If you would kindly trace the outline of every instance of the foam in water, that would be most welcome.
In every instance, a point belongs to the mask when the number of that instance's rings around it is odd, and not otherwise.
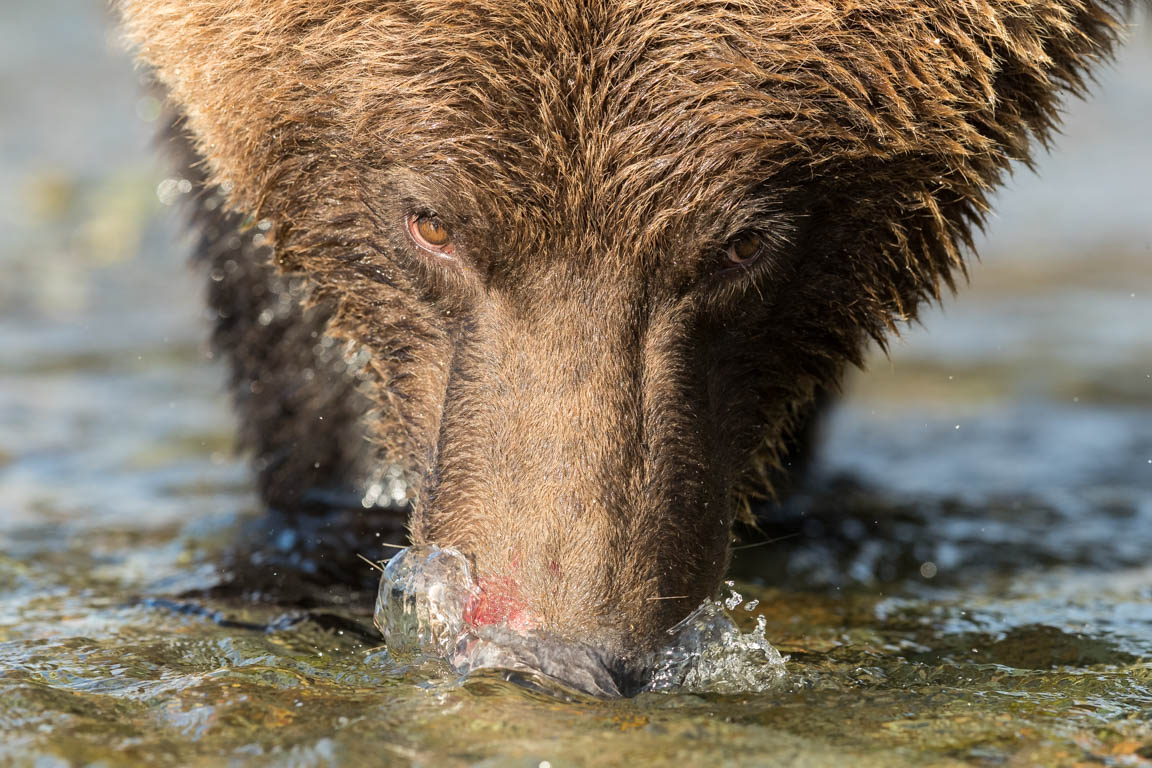
[[[464,556],[453,549],[429,545],[404,549],[390,560],[382,577],[374,616],[393,657],[403,661],[429,657],[446,660],[461,676],[483,669],[500,669],[549,678],[582,692],[599,696],[617,696],[641,692],[740,693],[766,691],[784,677],[784,659],[764,636],[765,620],[761,615],[753,631],[742,633],[728,613],[744,602],[742,596],[732,590],[725,600],[707,601],[669,630],[669,643],[638,665],[634,660],[629,666],[644,669],[643,680],[625,690],[615,671],[617,660],[605,658],[596,648],[537,634],[523,634],[506,627],[474,627],[464,619],[468,603],[480,596]],[[749,612],[756,607],[756,600],[744,605]]]

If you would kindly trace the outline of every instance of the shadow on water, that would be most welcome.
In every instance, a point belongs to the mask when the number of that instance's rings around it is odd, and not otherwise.
[[[399,518],[352,509],[289,521],[259,512],[247,470],[231,451],[233,426],[217,369],[204,360],[198,279],[181,274],[171,247],[178,234],[154,191],[162,173],[148,161],[149,119],[155,108],[133,91],[131,66],[105,50],[99,4],[49,0],[10,6],[0,29],[0,74],[23,78],[0,114],[0,263],[7,278],[0,286],[0,765],[408,764],[433,766],[700,765],[1152,765],[1152,341],[1148,217],[1132,219],[1107,195],[1106,231],[1092,241],[1078,202],[1066,215],[1076,235],[1071,251],[1047,261],[1062,237],[1049,209],[1043,247],[1029,253],[1027,236],[1013,235],[1021,253],[988,257],[968,293],[897,346],[892,365],[879,359],[829,421],[811,485],[744,535],[732,574],[751,609],[732,612],[745,631],[763,618],[766,635],[789,658],[780,687],[757,694],[648,693],[610,701],[557,690],[546,682],[484,669],[462,684],[441,662],[393,659],[371,624],[378,573],[357,557],[388,558],[387,544],[404,544]],[[1121,114],[1146,101],[1149,47],[1145,39],[1101,86]],[[1076,127],[1104,119],[1105,110],[1080,108],[1071,115],[1064,157],[1098,159],[1099,138],[1077,139]],[[45,63],[36,52],[63,34],[72,52]],[[1021,179],[1030,199],[1071,199]],[[1125,173],[1147,158],[1147,137],[1132,147]]]

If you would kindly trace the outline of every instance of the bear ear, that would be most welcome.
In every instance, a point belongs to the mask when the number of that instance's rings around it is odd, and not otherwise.
[[[1056,124],[1062,102],[1069,94],[1083,95],[1091,70],[1109,58],[1134,4],[1129,0],[1031,0],[1022,3],[1005,0],[971,3],[938,2],[941,34],[930,42],[935,47],[949,46],[959,84],[967,90],[956,103],[963,108],[971,129],[990,142],[1010,160],[1029,161],[1032,139],[1046,145]]]
[[[796,176],[821,189],[809,197],[842,232],[833,239],[839,254],[857,269],[870,290],[871,304],[859,324],[880,340],[891,326],[891,317],[910,318],[923,298],[940,296],[942,284],[951,287],[954,272],[963,270],[964,251],[972,249],[971,231],[981,225],[990,193],[1014,162],[1029,163],[1033,145],[1048,143],[1064,97],[1082,92],[1093,67],[1108,59],[1134,3],[1130,0],[867,0],[834,4],[826,0],[800,0],[786,20],[768,25],[762,50],[755,54],[773,99],[786,103],[786,119],[772,128],[779,134],[786,129],[797,139],[778,166],[802,169]]]
[[[1092,68],[1108,58],[1135,0],[868,0],[834,5],[827,0],[799,0],[782,19],[769,19],[763,41],[754,55],[765,74],[765,86],[794,109],[797,136],[815,161],[868,157],[872,159],[914,154],[967,156],[993,154],[1006,159],[1027,159],[1032,140],[1046,142],[1056,122],[1061,101],[1069,93],[1081,94]]]
[[[230,205],[248,213],[258,212],[271,190],[290,184],[294,174],[317,162],[325,143],[356,101],[357,62],[370,52],[387,52],[389,30],[398,27],[387,18],[389,3],[344,3],[331,0],[113,0],[126,40],[163,90],[205,163],[209,182],[230,190]]]

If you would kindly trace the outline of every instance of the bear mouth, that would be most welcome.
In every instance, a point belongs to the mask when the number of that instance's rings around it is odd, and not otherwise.
[[[768,691],[778,686],[785,676],[785,660],[765,637],[762,616],[750,631],[742,631],[729,613],[744,601],[735,591],[723,600],[707,600],[667,632],[667,643],[652,652],[622,653],[571,640],[512,622],[474,621],[476,603],[483,593],[473,580],[466,557],[454,549],[423,544],[399,551],[388,563],[381,578],[374,618],[393,658],[400,662],[432,658],[445,662],[463,681],[495,674],[508,681],[561,696],[573,693],[602,698],[616,698],[651,692],[742,693]]]

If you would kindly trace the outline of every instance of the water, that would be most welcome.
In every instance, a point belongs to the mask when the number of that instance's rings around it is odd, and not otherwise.
[[[148,148],[153,108],[136,93],[131,65],[107,49],[100,2],[0,2],[0,228],[0,431],[0,765],[276,765],[383,764],[440,766],[701,765],[1147,765],[1152,759],[1152,294],[1152,220],[1142,190],[1152,168],[1146,135],[1152,46],[1145,41],[1102,77],[1100,100],[1072,109],[1065,138],[1040,178],[1017,176],[1018,197],[1006,196],[971,286],[896,345],[892,363],[878,357],[830,422],[812,489],[744,535],[733,575],[740,602],[707,608],[669,642],[666,681],[627,699],[595,696],[596,665],[573,649],[541,662],[546,645],[482,636],[460,656],[387,650],[372,621],[379,572],[357,558],[386,559],[405,543],[400,525],[364,519],[356,533],[332,540],[321,519],[297,526],[262,516],[245,467],[231,452],[233,426],[218,366],[205,357],[199,277],[183,273],[178,228],[156,193],[164,179]],[[589,673],[583,690],[489,665],[524,653],[536,668],[566,663]],[[788,658],[781,671],[767,647]],[[724,642],[698,640],[716,630]]]

